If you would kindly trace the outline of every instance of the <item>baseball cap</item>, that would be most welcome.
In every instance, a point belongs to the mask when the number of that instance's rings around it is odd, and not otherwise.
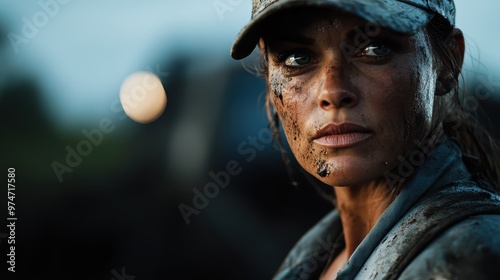
[[[369,22],[377,24],[384,28],[403,34],[414,34],[428,23],[437,13],[444,18],[453,26],[455,25],[455,6],[453,0],[253,0],[252,15],[250,22],[241,30],[232,46],[231,55],[234,59],[241,59],[251,54],[257,43],[260,37],[264,22],[278,12],[291,8],[304,7],[335,8],[345,12],[354,14]]]

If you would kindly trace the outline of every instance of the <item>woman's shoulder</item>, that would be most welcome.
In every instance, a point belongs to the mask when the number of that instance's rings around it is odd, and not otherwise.
[[[471,181],[462,181],[448,184],[437,191],[429,193],[414,207],[390,230],[365,263],[359,273],[359,279],[405,279],[487,279],[493,272],[499,276],[500,268],[500,196],[479,182]],[[484,278],[480,278],[482,273],[486,274]]]
[[[428,206],[424,206],[431,215],[429,219],[440,223],[435,227],[441,228],[426,244],[410,263],[406,267],[399,279],[496,279],[500,273],[500,196],[495,190],[492,184],[484,180],[476,180],[466,182],[452,183],[445,187],[439,192],[430,197]],[[438,207],[440,213],[434,213],[434,207]]]
[[[467,218],[449,228],[428,244],[406,268],[399,279],[494,279],[500,275],[500,214],[484,214]]]

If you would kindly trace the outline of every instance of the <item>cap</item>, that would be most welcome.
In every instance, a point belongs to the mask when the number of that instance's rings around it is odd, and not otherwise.
[[[455,24],[455,6],[453,0],[253,0],[252,15],[250,22],[241,30],[232,46],[231,55],[234,59],[241,59],[249,55],[255,47],[261,35],[262,23],[278,12],[290,8],[305,7],[334,8],[357,15],[369,22],[375,23],[385,28],[404,34],[411,34],[415,33],[423,27],[437,14],[445,18],[453,27]]]

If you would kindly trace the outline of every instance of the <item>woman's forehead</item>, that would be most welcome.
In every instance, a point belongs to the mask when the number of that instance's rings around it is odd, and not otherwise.
[[[282,31],[324,31],[327,29],[339,29],[353,28],[363,26],[373,26],[374,24],[370,23],[363,19],[355,15],[334,9],[303,8],[301,9],[290,9],[277,14],[264,23],[264,34],[274,33]]]

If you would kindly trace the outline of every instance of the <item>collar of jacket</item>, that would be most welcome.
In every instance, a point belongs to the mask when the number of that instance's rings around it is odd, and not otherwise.
[[[463,155],[457,143],[452,140],[446,140],[434,148],[421,166],[407,166],[408,171],[413,169],[400,193],[387,209],[383,213],[373,228],[354,252],[346,265],[339,273],[337,279],[354,279],[374,250],[387,234],[426,193],[435,191],[450,182],[467,181],[472,177],[464,163]],[[275,276],[275,280],[288,279],[318,279],[321,274],[338,239],[342,233],[342,225],[337,211],[333,210],[303,236],[290,252]]]

